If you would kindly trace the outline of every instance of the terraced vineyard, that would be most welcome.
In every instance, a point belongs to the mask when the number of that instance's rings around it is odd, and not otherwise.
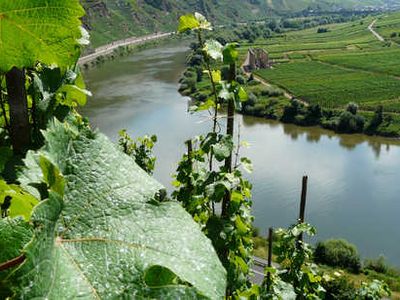
[[[285,89],[297,97],[312,104],[318,104],[327,108],[343,108],[350,102],[357,102],[363,110],[375,110],[378,105],[383,105],[385,111],[400,112],[400,47],[397,43],[400,31],[400,13],[366,18],[352,22],[323,26],[328,31],[324,33],[317,33],[317,28],[286,33],[285,35],[268,40],[257,40],[255,47],[261,47],[269,51],[271,58],[275,60],[275,64],[272,69],[259,70],[255,73],[267,81]],[[367,28],[376,18],[375,30],[385,38],[384,42],[379,41]]]

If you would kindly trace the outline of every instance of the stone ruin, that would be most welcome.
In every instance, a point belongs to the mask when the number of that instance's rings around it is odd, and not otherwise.
[[[254,70],[270,68],[271,67],[271,63],[269,60],[269,56],[268,52],[263,49],[259,48],[249,48],[247,56],[244,64],[243,67],[246,72],[250,72]]]

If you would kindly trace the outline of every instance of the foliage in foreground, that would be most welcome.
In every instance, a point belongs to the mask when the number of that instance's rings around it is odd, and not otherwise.
[[[35,298],[58,299],[74,298],[101,299],[132,297],[145,298],[223,298],[226,286],[226,274],[210,242],[189,215],[176,202],[163,202],[159,195],[163,187],[146,173],[102,134],[91,131],[79,115],[74,112],[73,106],[85,104],[87,93],[81,85],[82,79],[75,68],[83,39],[80,28],[83,11],[78,0],[46,0],[30,1],[1,1],[0,14],[4,26],[2,38],[10,39],[10,43],[1,43],[0,47],[4,55],[0,61],[1,89],[1,149],[0,171],[8,176],[7,181],[0,178],[1,213],[0,224],[0,298],[31,299]],[[151,161],[145,148],[141,154],[146,166]],[[23,164],[16,171],[15,162],[24,157]],[[21,142],[22,130],[25,134]]]
[[[213,250],[211,243],[204,237],[196,225],[177,203],[156,201],[155,196],[162,187],[145,173],[129,158],[124,155],[102,134],[94,133],[83,124],[62,124],[55,121],[45,133],[46,139],[45,147],[38,152],[29,152],[25,161],[26,167],[19,179],[25,188],[42,201],[34,210],[32,217],[32,241],[24,248],[25,262],[12,273],[0,277],[1,286],[11,289],[18,296],[28,298],[41,297],[45,295],[51,299],[85,297],[113,298],[130,296],[159,298],[184,296],[218,298],[223,296],[225,291],[225,272]],[[47,184],[48,193],[45,197],[40,195]],[[40,191],[33,187],[41,187]]]
[[[227,271],[228,284],[226,296],[238,296],[252,286],[249,279],[253,243],[251,236],[252,232],[251,199],[251,185],[242,175],[242,169],[251,171],[252,167],[249,159],[239,157],[240,139],[234,144],[235,110],[240,108],[242,102],[247,100],[247,96],[242,87],[236,81],[236,65],[238,54],[235,43],[223,45],[215,40],[204,40],[204,30],[211,30],[211,25],[201,14],[196,13],[180,17],[179,32],[193,31],[197,34],[200,57],[202,64],[200,72],[205,74],[209,80],[211,89],[203,101],[191,107],[191,112],[203,112],[208,111],[212,119],[212,129],[205,135],[187,141],[188,150],[179,164],[174,183],[176,190],[173,195],[202,227],[205,234],[211,239],[221,261]],[[222,105],[227,105],[227,121],[223,126],[219,121],[219,110]],[[221,64],[228,66],[228,78],[223,80]],[[226,134],[221,133],[221,128],[226,125]]]

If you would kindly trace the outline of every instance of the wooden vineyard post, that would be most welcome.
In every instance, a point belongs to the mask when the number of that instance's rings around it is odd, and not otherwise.
[[[267,266],[269,270],[272,267],[272,248],[273,242],[273,228],[271,227],[269,228],[268,241],[268,261]],[[268,271],[267,273],[266,286],[268,294],[270,292],[271,284],[271,275],[270,271]]]
[[[193,149],[192,140],[189,140],[186,142],[187,146],[187,150],[188,160],[191,167],[192,167],[192,155]]]
[[[9,122],[10,138],[14,153],[22,154],[26,151],[30,144],[31,140],[31,135],[28,111],[27,96],[25,86],[25,70],[14,67],[10,71],[6,73],[6,81],[8,96],[9,112],[10,118]]]
[[[193,147],[192,140],[189,140],[186,142],[187,146],[187,153],[188,161],[190,168],[190,173],[192,173],[193,169],[192,154],[193,156]],[[192,186],[190,181],[189,180],[189,184],[188,188],[191,189],[192,189]]]
[[[300,224],[304,223],[305,219],[305,210],[306,206],[307,190],[308,180],[308,176],[303,176],[302,183],[302,187],[301,198],[299,216],[298,223]],[[298,238],[299,243],[300,242],[303,241],[303,234],[300,234]]]

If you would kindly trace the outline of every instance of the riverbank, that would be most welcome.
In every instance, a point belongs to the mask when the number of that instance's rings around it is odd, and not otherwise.
[[[358,108],[358,104],[350,103],[344,109],[336,108],[328,108],[317,105],[311,105],[278,86],[271,84],[258,75],[257,71],[253,74],[249,74],[239,70],[237,80],[246,90],[249,97],[248,101],[244,102],[238,112],[245,115],[274,120],[305,127],[314,126],[319,126],[337,133],[354,134],[363,134],[371,136],[379,136],[398,139],[400,136],[400,116],[398,113],[384,112],[383,107],[379,106],[373,111],[362,110]],[[207,77],[202,75],[199,71],[201,68],[201,61],[197,61],[192,59],[189,64],[180,81],[179,91],[182,95],[190,97],[196,101],[201,102],[207,100],[210,89],[210,84]]]

